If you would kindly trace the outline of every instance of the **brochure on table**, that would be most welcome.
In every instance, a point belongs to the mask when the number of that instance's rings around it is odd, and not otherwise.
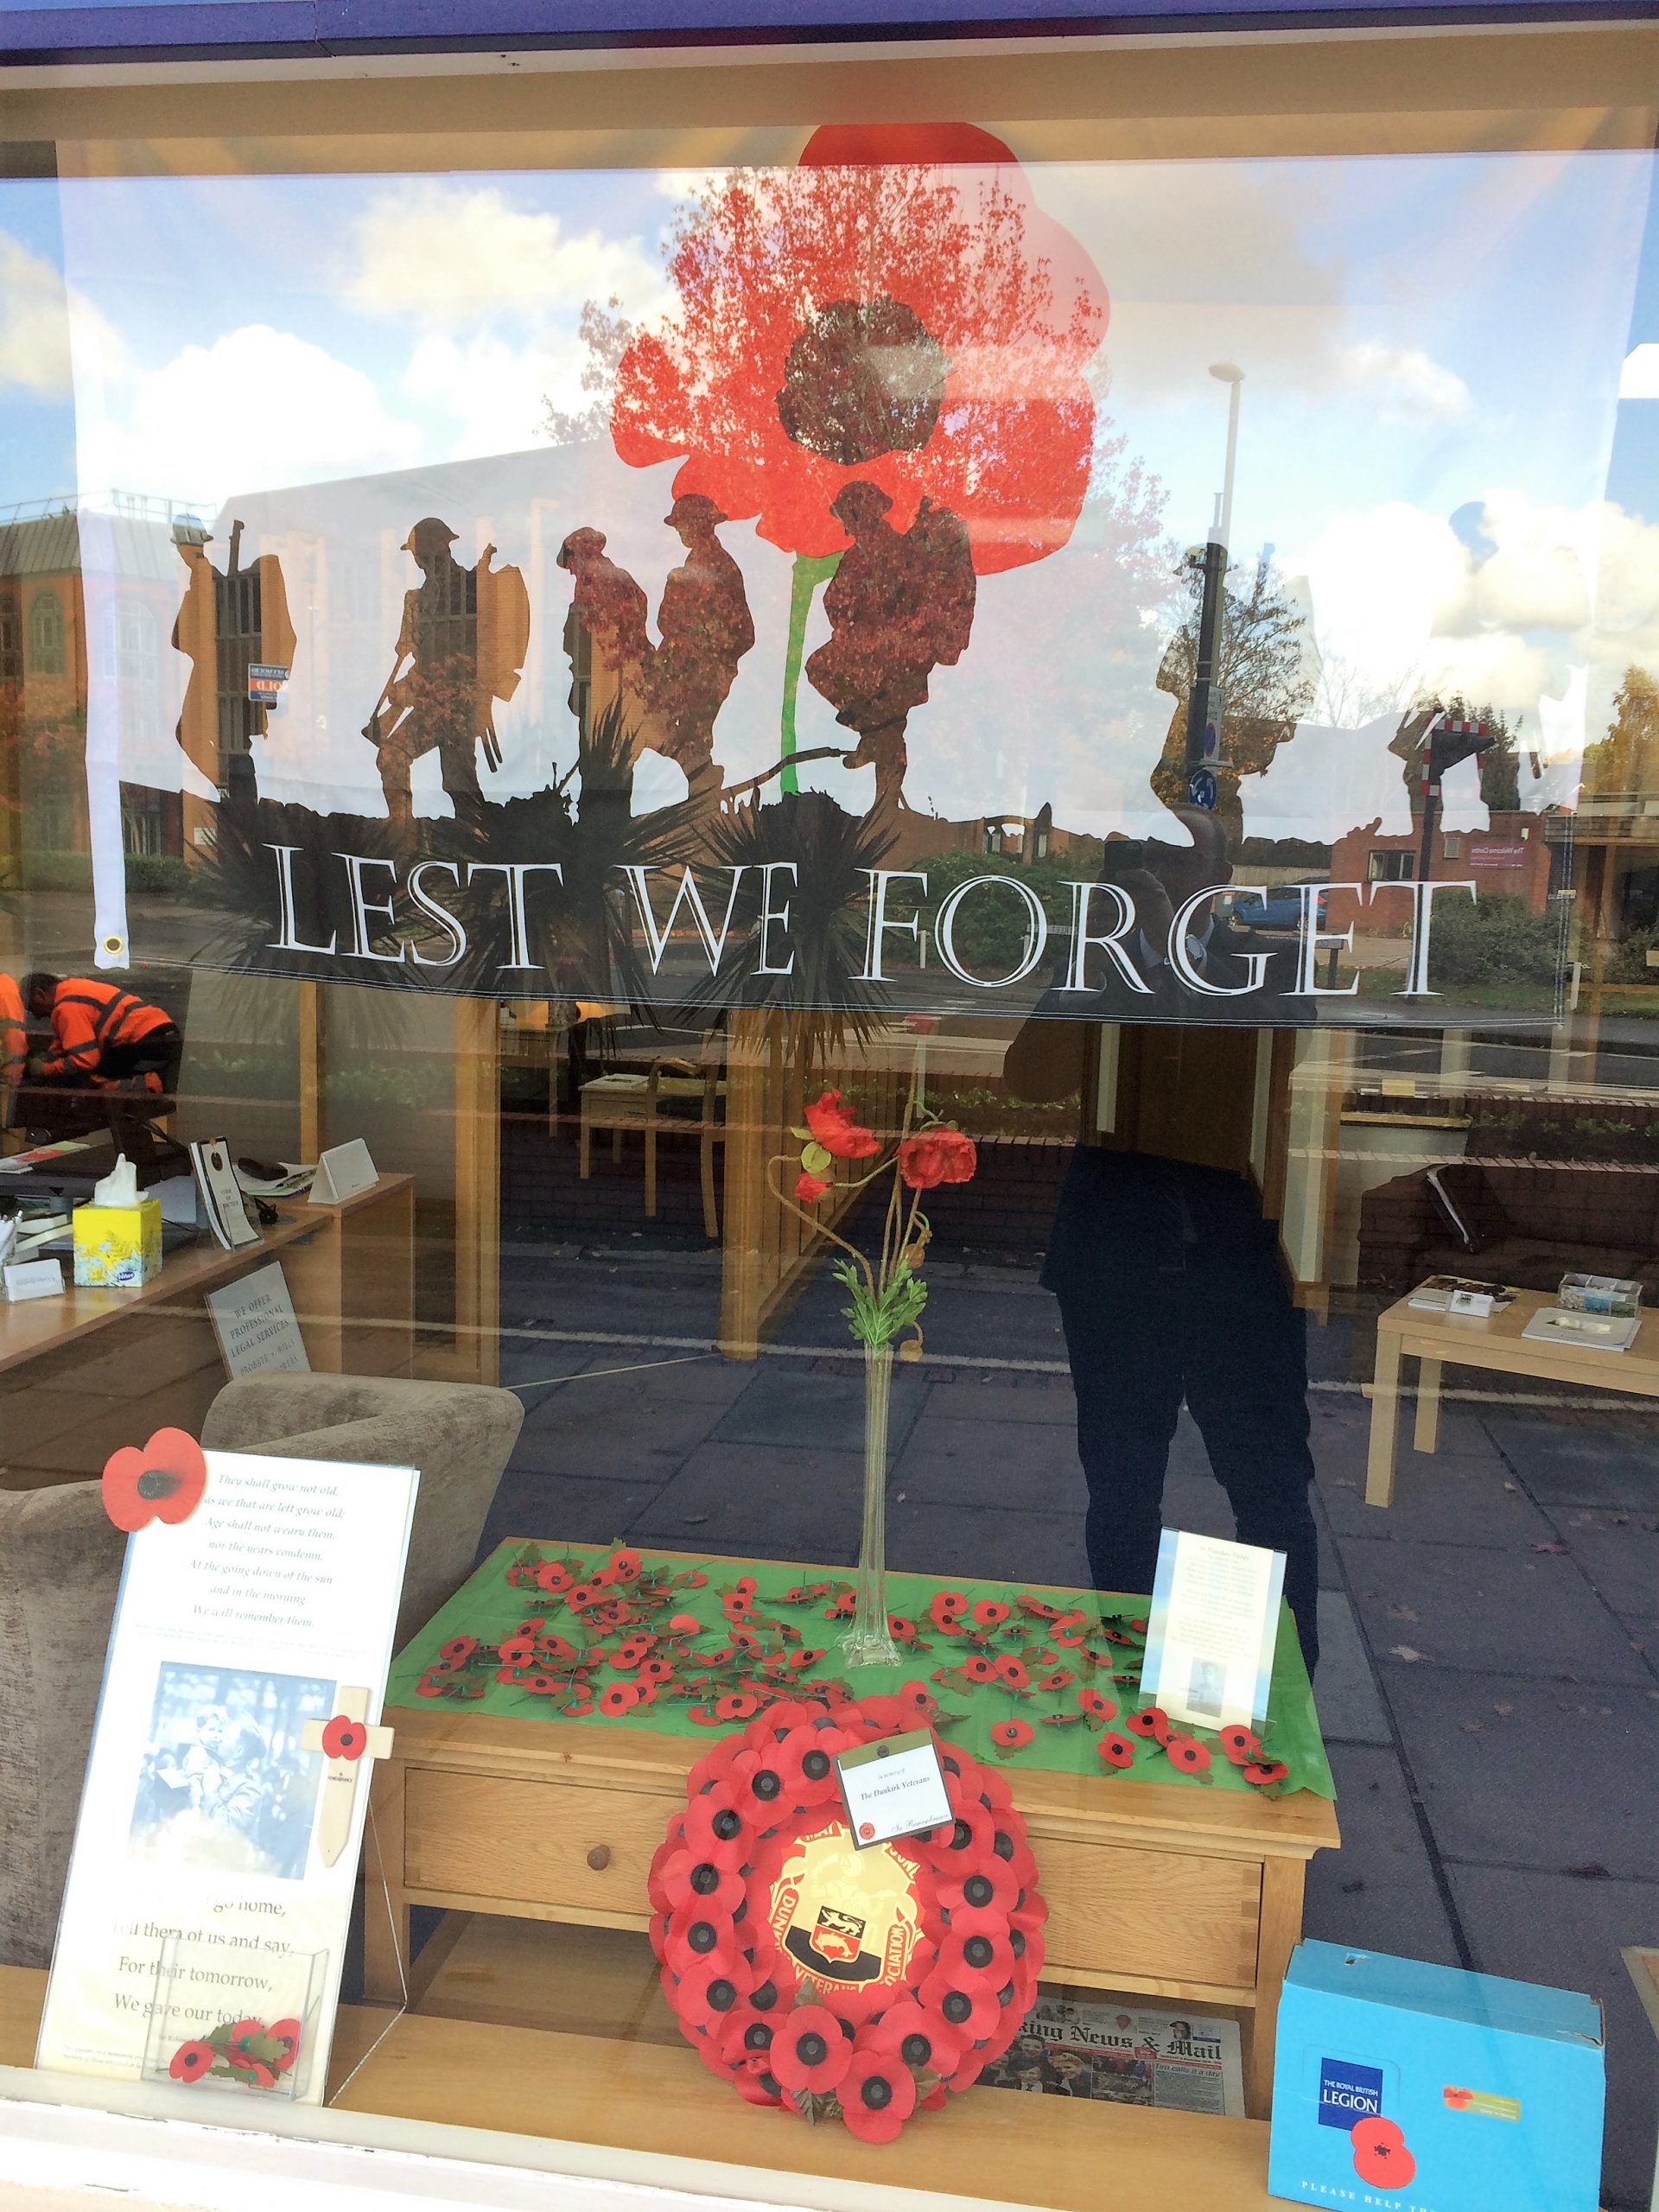
[[[251,2076],[261,2090],[311,2102],[322,2096],[373,1755],[387,1747],[378,1724],[392,1644],[417,1476],[411,1469],[208,1452],[200,1502],[176,1523],[154,1519],[130,1537],[40,2037],[39,2065],[120,2079],[195,2080],[209,2070],[200,2051],[228,2029],[276,2031],[251,2041],[270,2062]],[[217,2067],[212,2078],[240,2083],[250,2075]]]
[[[1260,1726],[1267,1716],[1285,1566],[1284,1554],[1187,1532],[1165,1529],[1160,1540],[1141,1687],[1174,1720],[1213,1728],[1234,1724]]]

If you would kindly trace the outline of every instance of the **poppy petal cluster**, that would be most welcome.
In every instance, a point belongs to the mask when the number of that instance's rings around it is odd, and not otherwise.
[[[850,1109],[843,1107],[840,1090],[828,1090],[804,1109],[806,1123],[814,1141],[835,1158],[852,1160],[874,1157],[880,1149],[880,1141],[872,1130],[854,1122]]]
[[[145,1446],[118,1449],[105,1464],[100,1483],[105,1512],[118,1529],[134,1534],[156,1521],[172,1525],[181,1523],[194,1512],[203,1493],[207,1475],[205,1457],[197,1441],[178,1427],[164,1427],[153,1433]]]
[[[976,1147],[972,1141],[957,1129],[940,1126],[902,1141],[898,1147],[899,1171],[905,1184],[914,1190],[929,1189],[943,1184],[962,1184],[971,1180],[976,1170]]]

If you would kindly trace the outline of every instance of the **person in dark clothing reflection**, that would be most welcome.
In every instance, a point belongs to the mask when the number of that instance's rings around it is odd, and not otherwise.
[[[1084,1537],[1095,1587],[1139,1593],[1153,1588],[1169,1448],[1185,1401],[1233,1510],[1238,1540],[1286,1554],[1285,1591],[1310,1675],[1318,1661],[1318,1536],[1312,1510],[1305,1314],[1291,1302],[1275,1236],[1246,1177],[1187,1160],[1085,1142],[1076,1148],[1064,1185],[1041,1281],[1058,1297],[1077,1402],[1078,1451],[1090,1496]],[[1161,949],[1190,877],[1220,884],[1228,876],[1212,817],[1182,808],[1194,848],[1146,847],[1144,865],[1115,875],[1134,896],[1140,935],[1131,954],[1150,994],[1136,997],[1109,983],[1083,999],[1085,1019],[1054,1020],[1047,1010],[1075,1012],[1078,995],[1051,992],[1011,1046],[1004,1068],[1009,1090],[1033,1103],[1078,1091],[1101,1020],[1153,1014],[1178,1020],[1198,1010],[1173,998]],[[1214,930],[1204,943],[1188,943],[1188,959],[1217,973],[1243,956]]]

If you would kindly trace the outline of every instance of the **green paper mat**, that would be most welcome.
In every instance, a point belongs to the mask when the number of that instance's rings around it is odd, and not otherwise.
[[[1142,1637],[1127,1624],[1145,1617],[1150,1600],[1096,1592],[1065,1592],[892,1573],[887,1577],[889,1611],[916,1628],[901,1667],[846,1669],[839,1649],[846,1622],[825,1618],[826,1608],[853,1586],[844,1572],[726,1558],[695,1559],[639,1552],[640,1581],[607,1586],[599,1603],[621,1599],[649,1618],[605,1626],[571,1611],[563,1595],[506,1580],[509,1567],[563,1560],[576,1584],[612,1559],[613,1547],[580,1548],[512,1539],[499,1547],[395,1660],[385,1695],[388,1707],[464,1704],[467,1709],[512,1719],[574,1719],[595,1728],[639,1728],[709,1741],[746,1724],[739,1712],[713,1721],[715,1696],[760,1696],[747,1684],[763,1681],[772,1694],[809,1696],[827,1680],[842,1682],[857,1697],[891,1694],[910,1681],[921,1683],[944,1710],[941,1732],[981,1759],[1017,1768],[1113,1777],[1117,1772],[1187,1789],[1216,1787],[1270,1796],[1303,1789],[1334,1801],[1335,1792],[1306,1672],[1288,1611],[1281,1608],[1263,1754],[1288,1770],[1282,1781],[1261,1792],[1222,1753],[1214,1731],[1184,1730],[1212,1753],[1203,1772],[1179,1769],[1155,1741],[1132,1735],[1126,1718],[1138,1708]],[[498,1679],[498,1646],[531,1620],[599,1666],[553,1694]],[[593,1693],[637,1681],[636,1671],[612,1669],[608,1656],[642,1632],[658,1637],[652,1653],[676,1663],[652,1704],[623,1713],[569,1713],[589,1679]],[[976,1642],[941,1633],[929,1617],[937,1592],[957,1592],[970,1610],[981,1602],[1011,1607],[1011,1619]],[[1050,1716],[1077,1713],[1082,1689],[1096,1688],[1119,1708],[1107,1726],[1134,1744],[1133,1765],[1114,1768],[1096,1749],[1102,1725],[1083,1718],[1050,1724]],[[1025,1655],[1033,1687],[933,1679],[972,1657]],[[1084,1649],[1051,1642],[1052,1623],[1020,1612],[1021,1596],[1087,1615]],[[734,1655],[723,1599],[744,1576],[755,1583],[747,1626],[763,1650]],[[780,1680],[762,1674],[765,1656],[781,1669],[788,1649],[822,1650],[821,1658]],[[1008,1750],[994,1742],[992,1729],[1012,1720],[1031,1727],[1032,1740]],[[474,1638],[479,1649],[449,1668],[440,1650],[455,1639]],[[687,1696],[683,1677],[724,1655],[715,1675]],[[810,1603],[784,1604],[785,1592],[823,1581],[830,1587]],[[1034,1687],[1037,1677],[1059,1669],[1075,1679],[1052,1692]],[[542,1681],[564,1681],[571,1662],[543,1659]],[[699,1632],[664,1633],[674,1615],[695,1617]],[[702,1587],[668,1580],[696,1573],[708,1578]]]

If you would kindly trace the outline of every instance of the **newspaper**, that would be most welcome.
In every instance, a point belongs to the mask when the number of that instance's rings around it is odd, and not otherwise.
[[[1192,2112],[1243,2117],[1244,2109],[1238,2024],[1232,2020],[1108,2002],[1080,2003],[1046,1995],[1039,1999],[1010,2050],[979,2076],[983,2085]]]

